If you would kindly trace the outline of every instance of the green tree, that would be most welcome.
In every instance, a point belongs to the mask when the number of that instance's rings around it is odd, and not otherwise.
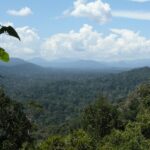
[[[110,133],[112,129],[120,125],[118,123],[119,115],[117,109],[109,102],[104,98],[99,98],[101,99],[95,102],[95,103],[90,105],[86,108],[84,109],[82,117],[82,125],[85,131],[86,131],[91,134],[91,135],[97,139],[101,139],[102,138],[106,135]]]
[[[41,143],[38,149],[39,150],[66,150],[66,145],[63,137],[59,136],[52,136],[48,138],[48,139]]]
[[[113,132],[109,135],[105,137],[99,146],[99,150],[146,150],[150,149],[150,141],[146,139],[145,138],[142,134],[141,131],[141,127],[139,123],[134,123],[134,122],[132,123],[128,123],[128,124],[125,129],[125,131],[113,130]]]
[[[50,137],[46,140],[41,143],[38,149],[39,150],[95,150],[96,146],[95,147],[94,142],[91,136],[87,133],[81,129],[80,129],[76,131],[75,131],[72,133],[71,133],[65,137],[61,136],[52,136]]]
[[[143,134],[145,138],[150,139],[150,92],[147,93],[149,94],[147,94],[143,97],[141,101],[140,108],[139,112],[136,117],[136,121],[141,124],[141,126],[142,134]]]
[[[78,129],[80,130],[75,131],[69,135],[67,136],[66,140],[68,149],[66,150],[95,150],[96,147],[93,139],[90,135],[83,130],[82,129]]]
[[[32,126],[30,122],[26,116],[23,110],[23,108],[21,104],[11,100],[6,96],[2,90],[0,90],[0,150],[17,150],[23,146],[21,145],[25,142],[29,142],[31,141],[31,137],[30,132],[32,128]]]

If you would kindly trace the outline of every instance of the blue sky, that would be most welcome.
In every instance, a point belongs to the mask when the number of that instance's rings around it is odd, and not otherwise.
[[[8,50],[12,57],[18,57],[26,59],[31,59],[35,57],[40,57],[49,60],[63,58],[80,59],[105,60],[116,60],[139,59],[149,58],[150,54],[150,1],[148,0],[60,0],[46,0],[42,1],[28,0],[6,0],[1,3],[0,8],[1,24],[7,25],[11,24],[16,28],[22,39],[21,44],[15,39],[9,38],[5,36],[1,37],[0,44]]]

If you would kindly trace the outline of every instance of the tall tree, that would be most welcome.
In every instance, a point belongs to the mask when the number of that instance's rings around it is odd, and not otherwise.
[[[84,129],[97,139],[101,139],[102,138],[106,135],[110,133],[113,128],[118,126],[118,113],[117,109],[104,98],[101,98],[93,104],[88,106],[84,111],[83,114],[82,124]]]
[[[31,141],[30,130],[31,132],[32,126],[30,122],[26,116],[23,110],[23,108],[21,104],[11,100],[6,96],[2,90],[0,90],[0,150],[17,150],[23,146],[21,145],[25,142]]]

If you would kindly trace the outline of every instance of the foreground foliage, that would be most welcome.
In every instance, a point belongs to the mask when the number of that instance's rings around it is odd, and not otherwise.
[[[22,147],[22,144],[25,142],[31,141],[30,132],[32,126],[30,122],[23,111],[23,109],[22,105],[16,102],[11,100],[6,96],[2,90],[0,90],[0,150],[16,150]]]
[[[122,103],[122,102],[115,106],[105,99],[101,98],[93,104],[92,104],[85,108],[82,115],[81,128],[72,132],[69,135],[56,137],[54,136],[49,137],[49,139],[43,142],[40,146],[40,150],[59,150],[58,145],[64,150],[146,150],[150,149],[150,88],[150,84],[145,84],[147,85],[142,85],[137,88],[134,92],[130,94],[126,101]]]
[[[143,82],[148,80],[150,73],[150,68],[143,68],[117,74],[103,74],[100,72],[92,72],[66,71],[58,70],[46,69],[27,63],[29,64],[25,64],[9,67],[1,66],[0,73],[0,86],[4,88],[7,93],[10,97],[23,103],[26,108],[26,112],[30,117],[34,123],[37,123],[38,127],[36,134],[36,139],[43,139],[47,138],[51,135],[60,134],[69,134],[69,128],[70,124],[74,127],[79,119],[80,115],[80,111],[84,110],[84,107],[92,103],[101,95],[105,96],[108,100],[118,104],[118,100],[124,101],[126,96],[130,92],[139,84]],[[40,104],[43,110],[38,109],[33,106],[29,105],[30,102],[38,102],[40,108]],[[125,114],[129,117],[133,117],[132,112],[127,110],[130,114]],[[11,66],[11,61],[9,63]]]
[[[49,135],[49,139],[41,140],[33,131],[32,134],[34,136],[34,140],[32,143],[30,129],[31,131],[31,124],[24,113],[23,108],[19,103],[12,101],[1,91],[0,96],[0,150],[6,150],[10,149],[14,150],[18,150],[22,148],[21,150],[146,150],[150,149],[150,84],[148,83],[140,86],[134,91],[123,101],[116,103],[112,103],[105,98],[101,97],[97,100],[91,104],[84,108],[79,117],[72,122],[64,125],[63,130],[66,130],[66,126],[68,125],[68,129],[62,134],[57,134]],[[31,115],[39,115],[43,111],[43,107],[38,103],[32,102],[34,101],[29,101],[28,106],[27,116],[36,124],[39,122],[34,122],[34,117]]]

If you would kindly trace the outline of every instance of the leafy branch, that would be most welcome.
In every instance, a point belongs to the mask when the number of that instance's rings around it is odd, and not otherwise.
[[[15,29],[11,26],[6,27],[8,26],[1,26],[0,24],[0,34],[6,34],[13,37],[18,38],[16,39],[21,40],[18,34]],[[0,47],[0,60],[5,61],[3,62],[8,62],[10,58],[9,59],[9,54],[5,51],[6,50]]]

